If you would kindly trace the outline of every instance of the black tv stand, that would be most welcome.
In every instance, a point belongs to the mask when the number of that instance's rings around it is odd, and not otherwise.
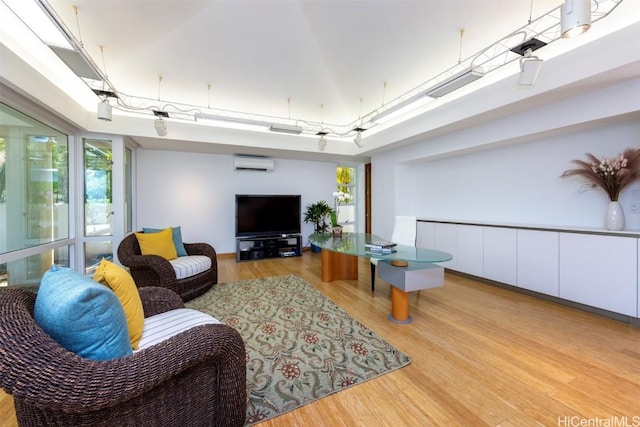
[[[236,238],[236,259],[238,262],[271,258],[302,256],[302,241],[301,234],[290,234],[282,235],[247,237],[240,237]]]

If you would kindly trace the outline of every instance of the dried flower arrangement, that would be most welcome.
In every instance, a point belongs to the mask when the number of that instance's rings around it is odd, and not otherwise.
[[[573,176],[582,177],[588,181],[583,191],[595,188],[600,188],[606,192],[611,201],[617,201],[622,190],[634,182],[640,179],[640,149],[635,149],[629,148],[617,157],[613,158],[605,158],[599,159],[589,153],[586,154],[590,161],[574,160],[571,162],[578,165],[578,168],[565,171],[561,176],[563,178]]]

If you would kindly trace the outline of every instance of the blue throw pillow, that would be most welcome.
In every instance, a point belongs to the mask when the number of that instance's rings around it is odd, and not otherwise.
[[[66,349],[88,359],[99,360],[108,360],[122,357],[132,354],[125,314],[119,300],[112,290],[72,269],[54,266],[44,274],[36,298],[34,312],[34,319],[46,333]]]
[[[181,227],[180,226],[176,227],[172,227],[172,237],[176,251],[178,257],[187,256],[188,254],[185,249],[181,234]],[[165,229],[147,228],[143,227],[142,231],[145,233],[154,233],[159,232]]]

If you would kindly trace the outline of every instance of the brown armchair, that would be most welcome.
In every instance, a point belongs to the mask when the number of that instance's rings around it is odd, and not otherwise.
[[[0,289],[0,387],[13,396],[18,423],[22,426],[51,426],[240,426],[244,424],[246,413],[246,372],[245,351],[242,339],[236,330],[223,324],[213,324],[197,326],[155,345],[123,358],[106,361],[96,361],[83,358],[63,348],[41,329],[32,317],[36,293],[19,289]],[[167,289],[148,287],[140,289],[145,317],[183,306],[179,297]]]
[[[133,232],[122,240],[117,251],[119,261],[128,268],[135,282],[138,287],[149,286],[156,286],[168,288],[177,293],[186,302],[204,293],[218,282],[217,256],[213,247],[206,243],[183,243],[188,255],[203,255],[211,258],[211,269],[183,279],[177,279],[175,271],[171,264],[161,256],[153,255],[142,255],[138,241]]]

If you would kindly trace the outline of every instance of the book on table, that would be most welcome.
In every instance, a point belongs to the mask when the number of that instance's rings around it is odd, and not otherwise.
[[[393,242],[382,240],[377,240],[369,243],[365,243],[365,248],[368,250],[390,250],[394,248],[397,244]]]
[[[365,252],[366,252],[373,255],[381,255],[393,253],[397,252],[396,248],[391,247],[393,248],[383,248],[379,249],[375,248],[365,248]]]

